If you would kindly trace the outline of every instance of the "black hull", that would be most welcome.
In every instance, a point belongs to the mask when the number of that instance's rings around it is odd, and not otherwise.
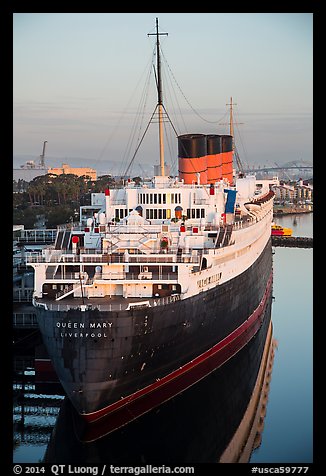
[[[266,338],[270,322],[272,298],[270,294],[261,328],[247,345],[221,367],[184,392],[122,428],[110,433],[110,418],[104,418],[94,425],[86,425],[66,398],[62,407],[43,462],[51,464],[94,464],[109,463],[117,465],[152,464],[218,463],[242,421],[257,383],[259,368],[263,365],[263,373],[271,370],[262,359],[264,347],[270,348],[272,337],[270,333],[269,343]],[[235,450],[240,455],[249,435],[244,433],[243,439],[239,440]],[[260,397],[264,398],[263,389],[259,389]],[[250,414],[250,420],[255,421],[255,414]],[[253,432],[260,430],[254,426]]]
[[[37,307],[38,323],[47,349],[62,385],[77,411],[87,417],[98,412],[102,416],[101,410],[114,404],[142,389],[155,384],[213,347],[245,323],[261,304],[271,278],[272,268],[271,239],[254,264],[246,271],[228,282],[188,299],[174,302],[165,306],[154,307],[138,310],[115,312],[102,312],[94,310],[45,311]],[[89,328],[92,323],[98,325],[97,329]],[[231,355],[226,355],[225,360],[229,359]]]

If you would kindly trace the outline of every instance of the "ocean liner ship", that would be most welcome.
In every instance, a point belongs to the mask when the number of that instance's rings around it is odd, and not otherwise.
[[[273,327],[270,319],[272,296],[270,296],[265,313],[264,322],[253,339],[223,365],[183,393],[176,396],[159,407],[121,428],[112,432],[111,418],[103,418],[94,425],[86,424],[75,411],[68,399],[63,402],[42,462],[53,464],[65,464],[72,463],[82,465],[93,463],[95,454],[97,464],[111,463],[127,465],[198,463],[249,463],[253,451],[263,442],[264,423],[267,412],[274,357],[277,342],[273,336]]]
[[[192,133],[177,136],[179,177],[165,176],[163,137],[163,112],[158,21],[156,19],[157,78],[160,149],[160,174],[140,184],[128,179],[121,188],[108,188],[101,193],[93,193],[91,207],[81,207],[79,226],[59,227],[54,245],[43,250],[41,256],[28,258],[35,271],[33,302],[43,340],[64,390],[79,414],[90,423],[109,415],[115,426],[120,426],[157,406],[195,384],[234,356],[256,335],[263,323],[272,288],[271,227],[274,195],[268,181],[256,181],[255,176],[235,172],[233,168],[234,143],[232,135]]]

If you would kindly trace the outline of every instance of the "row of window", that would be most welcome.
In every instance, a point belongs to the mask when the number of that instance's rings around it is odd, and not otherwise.
[[[146,219],[170,219],[171,217],[171,209],[146,209]]]
[[[127,216],[133,209],[115,209],[115,218],[117,219],[121,219]]]
[[[146,219],[170,219],[171,217],[171,210],[169,209],[146,209]],[[187,209],[187,218],[190,219],[196,219],[205,218],[205,209],[194,208],[192,209]],[[182,217],[182,212],[176,210],[175,213],[175,217],[181,219]]]
[[[146,209],[146,219],[171,219],[171,209],[157,208],[152,209]],[[194,219],[205,218],[205,208],[193,208],[191,209],[187,209],[187,215],[186,213],[188,219]],[[115,219],[121,219],[127,216],[133,209],[126,210],[128,209],[115,209]],[[175,216],[177,218],[182,218],[182,211],[174,210]],[[140,214],[143,213],[139,210]]]
[[[157,289],[159,290],[163,289],[161,290],[177,290],[177,285],[162,284],[158,284],[160,285],[157,285]]]
[[[180,204],[181,202],[181,193],[140,193],[139,196],[139,203],[142,204]]]
[[[191,209],[187,209],[187,214],[186,214],[188,219],[193,218],[191,219],[205,218],[205,209],[193,208]]]

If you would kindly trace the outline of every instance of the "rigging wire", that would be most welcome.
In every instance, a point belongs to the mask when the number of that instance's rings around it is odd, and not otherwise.
[[[156,107],[151,117],[143,134],[140,141],[137,146],[135,151],[129,164],[124,174],[124,176],[126,176],[130,169],[133,163],[137,153],[143,140],[143,139],[145,136],[149,127],[156,112],[157,106]]]
[[[154,122],[155,115],[158,107],[157,103],[156,106],[149,121],[145,130],[140,139],[139,140],[140,135],[139,134],[138,140],[138,144],[134,153],[132,157],[124,174],[125,176],[129,172],[134,162],[134,160],[142,142],[148,130],[151,123]],[[164,105],[165,104],[162,104],[165,115],[166,120],[164,122],[168,121],[171,125],[175,133],[176,137],[178,136],[178,133]],[[155,60],[154,62],[155,56],[156,48],[154,48],[152,56],[152,63],[154,74],[156,85],[158,88],[158,79],[156,74],[155,65]],[[167,137],[166,126],[164,125],[165,132],[165,136]],[[145,111],[145,106],[146,104],[144,102],[144,109]],[[139,133],[140,131],[141,127],[140,129],[139,127]],[[170,150],[171,152],[171,147]]]
[[[212,121],[204,118],[199,112],[195,110],[193,106],[192,106],[187,98],[183,92],[172,71],[162,51],[162,56],[164,60],[171,75],[171,76],[174,80],[180,92],[189,106],[192,110],[199,118],[208,123],[216,124],[225,118],[226,114],[226,112],[220,119]]]
[[[99,159],[101,159],[106,148],[113,135],[114,134],[122,119],[122,118],[126,113],[129,108],[131,100],[135,95],[136,90],[137,90],[142,79],[145,73],[148,69],[148,62],[146,66],[147,67],[145,67],[137,84],[132,93],[126,106],[122,112],[115,127],[112,131],[101,153],[100,154]]]
[[[166,99],[165,103],[169,105],[168,109],[173,111],[174,119],[177,125],[177,129],[180,131],[182,130],[186,131],[187,128],[181,108],[176,92],[175,88],[173,87],[174,83],[172,81],[171,75],[167,74],[169,72],[165,70],[167,69],[163,69],[162,73],[163,72],[166,95],[165,94]],[[183,125],[181,128],[178,123],[180,117]]]
[[[152,54],[150,72],[147,77],[147,81],[139,107],[136,115],[132,134],[131,134],[121,167],[124,166],[126,157],[130,152],[132,143],[134,142],[137,126],[138,128],[138,132],[137,145],[133,155],[124,173],[125,177],[131,169],[138,151],[151,123],[153,122],[159,104],[157,104],[142,135],[141,134],[147,101],[148,95],[149,85],[152,69],[154,72],[154,76],[156,85],[157,87],[157,78],[154,61],[156,54],[156,48],[154,48]],[[227,116],[228,112],[227,110],[219,120],[213,121],[207,120],[196,111],[192,106],[181,89],[160,47],[161,53],[167,68],[162,70],[166,81],[166,89],[170,94],[172,108],[174,111],[177,109],[184,125],[184,129],[187,130],[179,102],[173,84],[175,83],[179,91],[193,112],[204,121],[209,123],[216,124],[223,120]],[[163,103],[163,108],[166,120],[164,122],[169,122],[173,128],[176,138],[179,135]],[[168,147],[170,154],[171,162],[173,161],[172,167],[175,167],[176,160],[171,151],[171,145],[168,140]],[[165,137],[168,139],[167,129],[165,123],[164,126]],[[174,115],[178,118],[178,113]],[[169,72],[166,76],[165,71]],[[173,95],[171,92],[172,89]]]
[[[120,175],[122,175],[122,171],[126,166],[126,160],[131,151],[132,145],[135,143],[139,143],[141,135],[141,132],[143,124],[147,102],[149,90],[149,84],[151,79],[152,73],[152,58],[151,63],[148,70],[147,79],[143,90],[135,116],[132,128],[122,160],[120,168]],[[129,171],[135,157],[135,153],[129,164],[127,170]],[[136,150],[138,151],[140,143],[136,146]],[[135,139],[137,131],[138,133],[137,139]],[[146,130],[149,128],[147,126]]]
[[[122,121],[126,116],[127,112],[130,108],[130,104],[132,100],[136,95],[136,91],[138,90],[140,85],[143,81],[144,76],[147,71],[147,75],[148,73],[148,64],[151,63],[151,58],[150,58],[141,74],[141,75],[125,107],[118,118],[118,119],[113,128],[96,160],[96,165],[100,162],[110,143],[113,137],[116,133]]]
[[[183,93],[173,74],[171,69],[166,60],[162,52],[162,54],[167,68],[162,71],[167,79],[165,84],[167,85],[166,89],[170,94],[172,105],[173,110],[175,111],[174,103],[172,98],[175,98],[176,106],[180,114],[175,114],[176,118],[180,117],[184,125],[183,129],[185,130],[189,129],[185,126],[184,115],[182,112],[176,91],[174,86],[174,82],[177,85],[178,89],[181,93],[184,98],[193,111],[202,119],[206,122],[216,123],[224,119],[227,116],[228,112],[227,110],[219,121],[209,121],[204,119],[200,114],[196,112],[187,99]],[[178,164],[176,158],[176,154],[171,160],[171,165],[176,171],[176,176],[178,173]],[[192,160],[190,158],[189,162],[195,173],[196,169]],[[179,136],[173,125],[172,121],[170,120],[173,127],[177,136]],[[170,88],[174,94],[175,95],[171,95]],[[170,72],[170,74],[165,74],[165,71]],[[208,197],[208,192],[206,189],[205,191]]]
[[[170,172],[176,169],[176,154],[173,153],[173,144],[175,144],[175,140],[173,143],[172,138],[172,133],[171,128],[172,128],[172,129],[174,133],[174,139],[178,135],[176,130],[166,110],[165,106],[163,106],[163,108],[168,119],[169,120],[164,122],[164,128],[167,146],[168,146],[170,160],[171,164],[171,168]],[[169,122],[171,126],[172,127],[167,129],[166,123]]]
[[[241,136],[240,130],[238,126],[238,122],[237,119],[234,123],[236,127],[237,133],[237,137],[238,137],[242,148],[246,166],[247,168],[251,168],[249,166],[248,158],[247,158],[248,156],[245,145],[242,139],[242,134]],[[235,117],[237,117],[237,113],[234,113]]]

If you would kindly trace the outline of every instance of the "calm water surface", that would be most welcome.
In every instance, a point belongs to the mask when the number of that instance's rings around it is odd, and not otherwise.
[[[278,343],[275,355],[261,446],[252,453],[250,463],[312,463],[312,352],[312,337],[313,325],[312,321],[313,259],[313,249],[275,247],[274,252],[274,279],[272,315],[274,330],[273,334]],[[15,430],[16,442],[13,458],[14,463],[42,462],[56,417],[42,413],[42,415],[25,415],[25,431]],[[290,215],[277,218],[276,223],[292,228],[294,236],[313,237],[313,213],[298,215]],[[19,421],[20,417],[16,413],[14,420]]]
[[[286,215],[282,217],[275,217],[275,223],[283,226],[291,228],[293,231],[293,236],[309,237],[313,237],[313,213],[304,213],[302,214],[290,215]]]
[[[262,437],[262,444],[253,454],[250,462],[280,462],[307,463],[312,462],[313,427],[312,423],[313,395],[312,380],[313,348],[312,344],[313,330],[313,249],[274,247],[274,281],[273,294],[275,298],[272,309],[272,320],[274,327],[274,336],[278,342],[278,346],[275,356],[264,430]],[[313,237],[313,213],[298,215],[290,215],[275,219],[277,224],[292,228],[294,236]]]

